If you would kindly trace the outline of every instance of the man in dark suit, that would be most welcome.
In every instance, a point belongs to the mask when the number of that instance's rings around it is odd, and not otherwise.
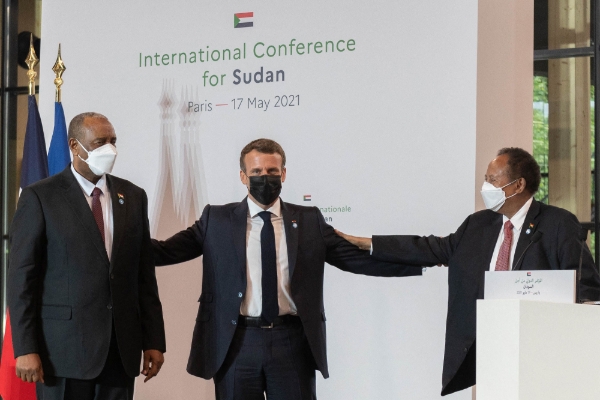
[[[37,382],[37,395],[39,400],[132,400],[134,377],[138,375],[142,350],[144,355],[143,374],[149,379],[157,374],[163,362],[165,343],[162,309],[158,294],[147,214],[147,197],[142,189],[125,180],[110,175],[116,156],[116,134],[107,118],[94,112],[77,115],[70,123],[67,135],[74,162],[62,172],[23,189],[11,228],[10,266],[8,276],[8,301],[11,318],[17,375],[26,382]]]
[[[427,266],[443,264],[449,267],[449,294],[445,352],[442,382],[442,396],[470,387],[476,383],[475,377],[476,299],[483,299],[484,271],[533,270],[557,270],[578,269],[581,254],[583,254],[580,298],[594,300],[600,299],[600,280],[589,249],[579,238],[582,229],[576,217],[566,210],[541,203],[533,199],[540,182],[540,169],[534,158],[527,151],[517,148],[503,148],[488,166],[482,193],[487,209],[470,215],[454,233],[446,237],[390,236],[375,236],[371,239],[354,237],[337,232],[343,237],[363,249],[372,249],[372,256],[380,260]]]
[[[362,251],[336,235],[316,207],[303,207],[281,201],[279,197],[282,183],[286,179],[285,154],[279,143],[266,139],[258,139],[245,146],[240,155],[240,179],[248,189],[248,197],[242,201],[221,206],[206,206],[201,217],[194,225],[165,241],[153,241],[157,266],[178,263],[203,255],[203,272],[202,291],[187,370],[190,374],[207,379],[214,378],[217,400],[253,400],[264,399],[265,392],[268,400],[316,400],[315,369],[319,369],[324,377],[328,377],[326,352],[325,311],[323,303],[323,278],[325,262],[349,272],[377,276],[398,276],[421,275],[421,269],[372,260],[367,251]]]

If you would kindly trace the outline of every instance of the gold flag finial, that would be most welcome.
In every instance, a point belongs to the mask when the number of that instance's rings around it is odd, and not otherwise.
[[[55,102],[61,102],[61,86],[63,83],[62,75],[66,69],[66,67],[61,57],[61,46],[59,43],[58,51],[58,55],[55,63],[52,69],[56,76],[54,83],[56,87],[56,91]]]
[[[37,74],[34,69],[37,65],[39,61],[38,57],[36,55],[33,45],[33,34],[31,34],[30,39],[30,47],[28,56],[25,61],[28,66],[29,70],[28,70],[27,74],[29,78],[29,95],[35,95],[35,81]]]

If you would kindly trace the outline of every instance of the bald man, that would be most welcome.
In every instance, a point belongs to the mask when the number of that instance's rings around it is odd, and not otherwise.
[[[95,113],[86,113],[76,116],[69,124],[68,139],[74,162],[62,172],[23,189],[10,232],[10,266],[8,274],[8,301],[11,318],[17,375],[24,381],[37,382],[37,398],[46,400],[133,400],[134,377],[139,375],[142,351],[144,356],[143,372],[148,380],[158,373],[163,362],[165,339],[162,309],[158,294],[147,214],[147,196],[142,189],[125,180],[110,175],[116,156],[116,136],[113,126],[105,116]]]

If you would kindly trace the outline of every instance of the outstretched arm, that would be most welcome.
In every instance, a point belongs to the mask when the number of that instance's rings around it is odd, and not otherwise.
[[[179,232],[168,239],[163,241],[152,239],[152,245],[154,252],[156,266],[162,266],[180,263],[196,258],[203,254],[203,247],[210,211],[210,204],[204,208],[201,218],[188,228]]]
[[[338,235],[361,249],[370,251],[375,259],[382,261],[412,265],[430,266],[439,265],[447,265],[462,236],[469,222],[469,217],[463,223],[456,232],[446,237],[438,237],[433,235],[426,237],[403,235],[381,236],[373,236],[372,238],[360,237],[345,234],[339,231],[335,231]]]
[[[362,250],[366,250],[371,251],[372,247],[372,239],[365,237],[359,237],[346,234],[336,229],[334,229],[336,234]]]
[[[422,275],[422,268],[418,265],[408,265],[379,261],[369,255],[369,251],[363,250],[336,234],[333,228],[325,222],[321,213],[317,210],[317,217],[319,222],[321,233],[327,247],[326,262],[340,269],[345,271],[363,275],[393,277]]]

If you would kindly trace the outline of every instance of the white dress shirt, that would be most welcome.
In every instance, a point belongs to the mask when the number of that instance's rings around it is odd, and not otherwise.
[[[98,187],[102,192],[100,199],[103,215],[105,238],[105,246],[109,260],[111,257],[113,238],[113,221],[112,204],[109,191],[106,182],[106,175],[103,175],[95,185],[82,176],[74,168],[72,163],[71,165],[71,170],[80,186],[91,209],[92,205],[92,193],[95,187]]]
[[[513,234],[510,253],[509,270],[512,270],[514,256],[518,240],[528,211],[534,198],[532,196],[510,220],[513,225]],[[495,248],[490,263],[490,271],[494,271],[502,243],[504,240],[504,225],[509,219],[505,216],[503,216],[503,222]]]
[[[240,311],[241,315],[255,317],[260,317],[262,310],[262,282],[261,237],[261,231],[265,221],[257,214],[264,211],[248,197],[247,201],[249,209],[247,220],[246,240],[247,250],[247,285],[246,292],[241,304]],[[274,229],[276,254],[277,276],[279,315],[296,314],[297,309],[291,297],[288,255],[287,244],[281,208],[281,202],[279,198],[272,207],[265,211],[272,212],[271,221]]]

